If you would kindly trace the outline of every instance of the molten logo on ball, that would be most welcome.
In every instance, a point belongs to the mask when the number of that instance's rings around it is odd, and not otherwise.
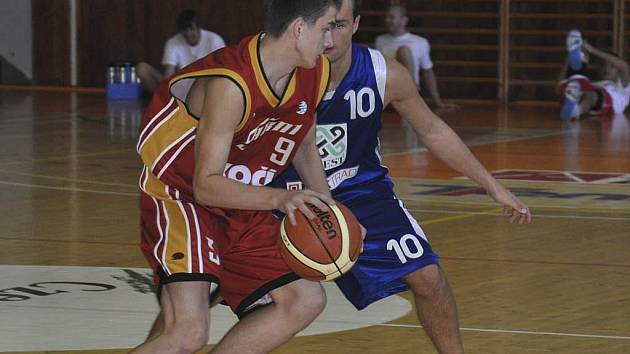
[[[296,212],[296,225],[292,225],[285,217],[281,224],[281,237],[280,250],[282,256],[289,267],[299,275],[304,278],[312,280],[332,280],[348,272],[355,263],[362,248],[362,238],[360,225],[350,210],[340,203],[336,203],[327,210],[322,210],[312,205],[308,206],[317,216],[313,219],[308,219],[300,211]]]
[[[308,206],[315,212],[318,217],[320,222],[324,229],[329,239],[329,240],[337,237],[337,233],[332,222],[330,220],[330,213],[321,210],[313,205]]]

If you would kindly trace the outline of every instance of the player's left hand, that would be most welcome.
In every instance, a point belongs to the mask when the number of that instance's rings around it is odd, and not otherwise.
[[[503,206],[503,214],[507,216],[509,223],[530,224],[532,219],[531,213],[528,207],[513,194],[500,184],[492,191],[488,191],[491,197]]]

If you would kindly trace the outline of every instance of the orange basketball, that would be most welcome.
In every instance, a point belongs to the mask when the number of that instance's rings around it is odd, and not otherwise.
[[[363,245],[360,226],[356,218],[350,210],[342,204],[338,202],[327,211],[323,211],[311,204],[307,204],[316,216],[313,220],[309,219],[297,209],[295,215],[297,225],[292,225],[286,216],[281,222],[281,255],[290,268],[303,278],[311,280],[332,280],[348,272],[355,263],[362,249]]]

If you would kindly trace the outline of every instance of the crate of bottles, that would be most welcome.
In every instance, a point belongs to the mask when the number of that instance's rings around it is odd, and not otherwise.
[[[110,63],[107,68],[107,81],[106,90],[107,98],[111,100],[122,99],[138,99],[142,93],[142,87],[136,73],[135,64],[127,61]]]

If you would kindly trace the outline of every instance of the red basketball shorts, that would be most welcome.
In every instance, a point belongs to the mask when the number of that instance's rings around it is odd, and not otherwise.
[[[219,293],[237,315],[242,316],[261,302],[270,291],[299,278],[288,267],[281,258],[278,247],[279,237],[279,220],[269,211],[226,210],[214,208],[205,208],[193,203],[176,200],[162,200],[141,192],[141,209],[142,233],[141,248],[154,272],[154,280],[158,292],[162,285],[179,281],[208,281],[219,285]]]
[[[608,92],[601,87],[592,84],[592,82],[586,77],[582,75],[573,75],[561,82],[560,86],[561,104],[564,103],[565,97],[565,91],[568,83],[572,81],[579,84],[582,92],[592,91],[597,93],[598,97],[598,101],[593,110],[588,113],[595,115],[606,115],[612,112],[612,98]]]

